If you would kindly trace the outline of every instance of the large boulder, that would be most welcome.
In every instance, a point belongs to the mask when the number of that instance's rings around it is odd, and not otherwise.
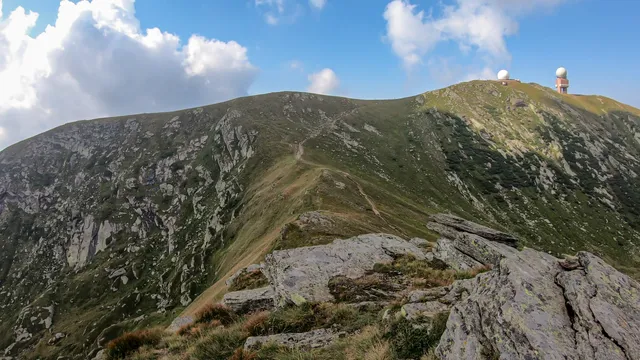
[[[512,359],[640,359],[640,309],[639,284],[606,264],[600,259],[589,253],[579,253],[580,267],[568,271],[559,264],[559,260],[550,255],[530,249],[506,255],[494,270],[465,281],[465,288],[470,290],[469,294],[461,299],[452,307],[445,331],[436,350],[437,356],[444,360],[485,359],[489,358]]]
[[[373,268],[376,263],[389,263],[399,256],[412,255],[421,260],[425,259],[425,255],[420,248],[396,236],[384,234],[367,234],[344,240],[335,240],[332,244],[325,245],[276,251],[266,256],[263,271],[275,289],[275,297],[278,305],[283,305],[289,303],[299,304],[306,301],[313,302],[334,301],[334,297],[331,293],[328,285],[330,280],[335,277],[341,276],[352,279],[360,278]]]

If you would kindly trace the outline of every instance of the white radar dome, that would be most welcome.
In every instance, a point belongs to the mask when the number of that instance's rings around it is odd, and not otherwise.
[[[506,70],[503,70],[499,71],[497,76],[499,80],[509,80],[510,76],[509,72]]]
[[[566,78],[567,76],[567,70],[563,67],[559,67],[556,72],[556,76],[560,78]]]

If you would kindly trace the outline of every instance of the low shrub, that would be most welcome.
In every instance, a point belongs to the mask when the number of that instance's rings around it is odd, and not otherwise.
[[[242,348],[238,348],[229,359],[230,360],[255,360],[257,359],[257,355],[255,353],[243,350]]]
[[[243,325],[243,329],[248,332],[252,336],[256,336],[268,333],[268,323],[270,315],[271,314],[267,311],[251,314],[244,322]]]
[[[215,320],[219,321],[223,326],[228,326],[234,323],[238,318],[236,314],[229,308],[221,304],[207,304],[197,311],[195,315],[195,323],[207,323],[211,322]]]
[[[460,271],[455,274],[456,281],[457,280],[468,279],[476,277],[478,274],[482,273],[487,272],[493,269],[493,265],[483,265],[485,266],[480,266],[467,271]]]
[[[191,349],[189,359],[198,360],[227,359],[234,355],[237,349],[243,346],[244,342],[248,336],[246,332],[236,327],[232,328],[217,328],[201,336]]]
[[[395,279],[391,279],[388,274],[378,273],[372,273],[356,279],[352,279],[344,276],[338,276],[331,278],[328,284],[330,292],[338,302],[347,302],[354,303],[368,301],[381,301],[393,299],[393,293],[402,290],[402,284]]]
[[[452,269],[447,269],[447,265],[436,260],[430,261],[418,260],[409,254],[395,259],[392,263],[384,264],[374,264],[374,271],[377,272],[392,275],[404,275],[412,278],[413,286],[418,287],[431,288],[451,285],[455,280],[459,280],[472,278],[481,273],[491,270],[493,266],[483,266],[467,271],[456,271]]]
[[[271,313],[267,321],[267,332],[271,334],[284,333],[290,333],[305,332],[311,330],[315,325],[316,327],[317,320],[313,305],[309,303],[306,303],[299,306],[293,306],[277,310]]]
[[[351,331],[359,329],[376,321],[378,313],[374,312],[360,311],[352,307],[345,304],[338,304],[328,303],[314,304],[306,303],[300,306],[293,306],[277,310],[267,315],[262,313],[254,315],[256,318],[249,318],[245,324],[245,330],[254,336],[282,333],[298,333],[320,328],[336,327],[344,331]]]
[[[391,322],[387,326],[384,336],[389,342],[395,357],[401,359],[417,359],[426,354],[432,347],[436,346],[445,330],[448,317],[448,313],[437,314],[433,321],[431,326],[424,326],[419,322],[414,322],[401,318]]]
[[[257,271],[245,272],[243,273],[235,279],[229,288],[229,291],[237,291],[242,290],[255,289],[267,286],[269,284],[267,279],[264,275],[260,270],[255,270]]]
[[[151,330],[143,330],[126,333],[108,343],[105,352],[108,359],[123,359],[132,354],[145,345],[153,346],[159,343],[162,337],[162,329],[153,329]]]

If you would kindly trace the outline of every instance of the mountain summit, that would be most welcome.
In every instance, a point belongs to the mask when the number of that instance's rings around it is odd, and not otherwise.
[[[290,92],[253,96],[204,107],[168,113],[135,115],[70,123],[12,146],[0,153],[0,350],[7,356],[30,359],[92,358],[106,343],[128,330],[170,324],[175,318],[193,315],[203,304],[223,298],[226,280],[238,270],[261,261],[270,251],[329,244],[335,239],[382,232],[407,239],[417,237],[433,242],[440,236],[427,226],[431,214],[447,212],[517,235],[520,245],[559,256],[584,250],[597,255],[630,276],[638,278],[640,231],[640,110],[600,96],[563,95],[535,84],[472,81],[406,99],[368,101]]]

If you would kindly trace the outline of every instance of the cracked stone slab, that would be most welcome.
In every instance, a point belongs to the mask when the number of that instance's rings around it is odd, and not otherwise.
[[[436,214],[429,217],[433,222],[452,228],[458,231],[474,234],[489,240],[506,244],[513,247],[517,246],[518,239],[514,236],[485,226],[474,223],[453,215],[447,214]]]
[[[276,251],[266,256],[264,272],[275,289],[276,302],[279,306],[287,303],[318,302],[333,301],[334,297],[330,292],[328,285],[330,279],[337,276],[343,276],[353,279],[361,277],[368,271],[372,270],[376,263],[389,263],[399,256],[412,255],[420,260],[425,260],[425,255],[420,248],[394,235],[380,234],[367,234],[344,240],[335,240],[332,244]]]
[[[231,292],[224,295],[222,303],[230,308],[235,312],[239,314],[244,314],[259,311],[272,309],[275,305],[274,300],[275,293],[271,286],[261,288]]]
[[[576,339],[578,354],[583,358],[622,360],[627,359],[640,359],[640,287],[638,283],[627,276],[619,272],[594,255],[586,252],[580,252],[577,257],[582,269],[559,273],[556,279],[557,284],[564,290],[565,299],[572,312],[573,326],[576,332]]]
[[[580,268],[568,270],[560,266],[558,259],[550,255],[530,249],[507,255],[494,270],[465,281],[463,288],[469,293],[452,307],[446,330],[443,335],[436,350],[436,355],[443,360],[485,359],[489,358],[514,359],[584,360],[591,359],[640,359],[640,285],[590,253],[579,253]]]
[[[433,251],[434,257],[442,261],[455,270],[464,271],[483,266],[484,265],[471,257],[459,251],[456,247],[454,241],[446,238],[439,238]]]

